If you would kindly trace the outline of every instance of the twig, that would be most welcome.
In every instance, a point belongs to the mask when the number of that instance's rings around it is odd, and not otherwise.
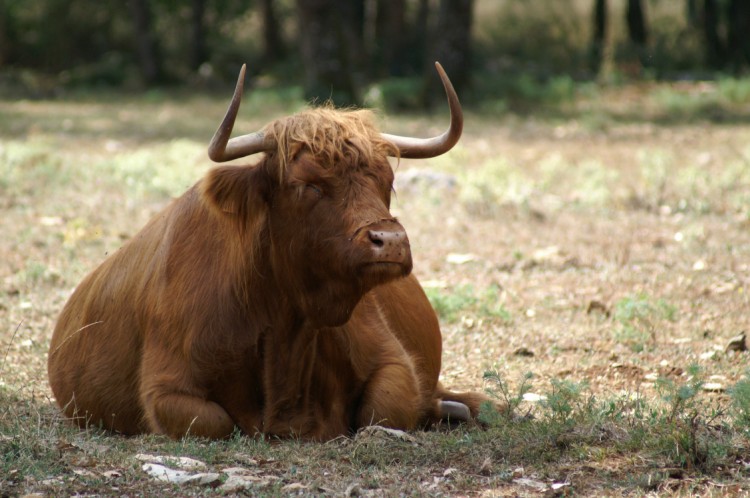
[[[2,366],[0,366],[0,372],[4,370],[4,369],[9,351],[12,344],[20,327],[23,323],[22,319],[17,326],[11,338],[10,343],[9,343],[4,356]]]

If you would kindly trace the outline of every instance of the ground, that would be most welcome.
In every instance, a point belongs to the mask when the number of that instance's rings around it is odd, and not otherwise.
[[[237,436],[228,442],[172,441],[156,437],[124,438],[95,431],[78,432],[59,418],[46,379],[47,349],[57,314],[81,278],[210,167],[204,148],[225,108],[225,98],[109,95],[53,101],[0,101],[0,470],[0,494],[196,494],[235,492],[242,494],[459,495],[505,496],[573,493],[583,495],[701,494],[705,496],[749,493],[748,418],[742,425],[733,388],[747,378],[748,353],[727,345],[750,328],[750,125],[746,103],[723,102],[717,88],[705,84],[680,87],[636,85],[598,90],[549,108],[492,106],[467,111],[465,134],[456,150],[433,160],[403,160],[398,166],[394,212],[409,232],[417,274],[440,315],[444,335],[443,384],[455,389],[504,389],[518,401],[515,418],[487,422],[485,426],[444,427],[408,435],[367,433],[322,444],[259,441]],[[178,486],[151,480],[135,454],[194,456],[228,482],[233,466],[254,477],[253,487],[226,491],[214,484]],[[300,105],[298,100],[260,94],[246,99],[236,129],[249,131]],[[439,112],[431,116],[386,116],[381,121],[390,133],[426,135],[441,131],[448,118]],[[695,95],[709,95],[710,112],[695,107]]]

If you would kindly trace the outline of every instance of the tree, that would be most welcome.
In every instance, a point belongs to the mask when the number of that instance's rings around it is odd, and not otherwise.
[[[136,49],[140,65],[142,76],[146,83],[151,84],[162,81],[164,76],[162,66],[162,61],[158,42],[152,29],[152,19],[150,7],[148,0],[129,0],[128,3],[130,8],[133,24],[135,36]]]
[[[438,17],[434,32],[430,38],[434,47],[430,54],[431,62],[426,65],[426,90],[424,102],[427,107],[431,107],[433,103],[444,98],[444,91],[435,73],[432,61],[439,61],[450,77],[456,91],[460,94],[468,87],[471,64],[471,51],[470,36],[473,19],[473,0],[441,0],[439,6]]]
[[[731,0],[728,5],[727,47],[728,51],[727,56],[734,72],[738,72],[750,62],[750,3],[746,0]]]
[[[364,51],[362,46],[361,31],[362,21],[356,17],[362,1],[310,0],[297,0],[300,53],[303,62],[305,95],[306,99],[326,100],[330,98],[337,105],[348,105],[360,103],[357,71]]]
[[[709,66],[715,69],[719,69],[724,66],[726,59],[726,49],[722,40],[719,34],[719,27],[720,15],[718,6],[716,0],[704,0],[703,19],[703,29],[705,40],[705,46],[706,62]]]
[[[207,60],[207,55],[204,18],[205,16],[205,0],[192,0],[191,19],[190,63],[191,69],[196,70]]]
[[[629,39],[633,47],[640,64],[644,66],[648,65],[648,60],[646,56],[646,47],[648,39],[648,33],[646,20],[642,0],[628,0],[626,12],[626,22],[628,30]],[[637,69],[640,71],[640,67]]]
[[[266,65],[278,62],[286,56],[287,52],[286,45],[281,34],[281,31],[274,0],[261,0],[260,7],[262,13],[263,25],[263,47],[262,64]]]
[[[608,19],[608,9],[607,0],[595,0],[594,10],[592,18],[593,24],[593,33],[590,51],[590,66],[593,74],[598,74],[602,66],[604,54],[604,50],[606,43],[606,35]]]
[[[9,25],[9,21],[8,8],[6,4],[6,0],[0,0],[0,67],[2,67],[9,55]]]
[[[404,74],[406,63],[405,59],[406,49],[406,0],[376,0],[376,14],[374,36],[375,45],[372,56],[373,74],[377,77],[381,77],[393,75],[399,76]]]

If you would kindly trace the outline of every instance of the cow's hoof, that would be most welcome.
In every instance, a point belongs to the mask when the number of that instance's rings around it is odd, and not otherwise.
[[[471,414],[468,406],[462,403],[453,401],[440,401],[440,415],[441,419],[445,420],[465,422],[471,420]]]

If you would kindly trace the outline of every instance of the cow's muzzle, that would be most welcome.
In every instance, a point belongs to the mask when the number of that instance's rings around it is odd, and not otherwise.
[[[363,248],[366,247],[365,265],[373,267],[383,267],[383,271],[394,272],[405,275],[411,271],[412,265],[411,251],[408,237],[403,227],[395,220],[379,221],[366,227],[358,235]],[[385,267],[393,267],[388,269]]]

